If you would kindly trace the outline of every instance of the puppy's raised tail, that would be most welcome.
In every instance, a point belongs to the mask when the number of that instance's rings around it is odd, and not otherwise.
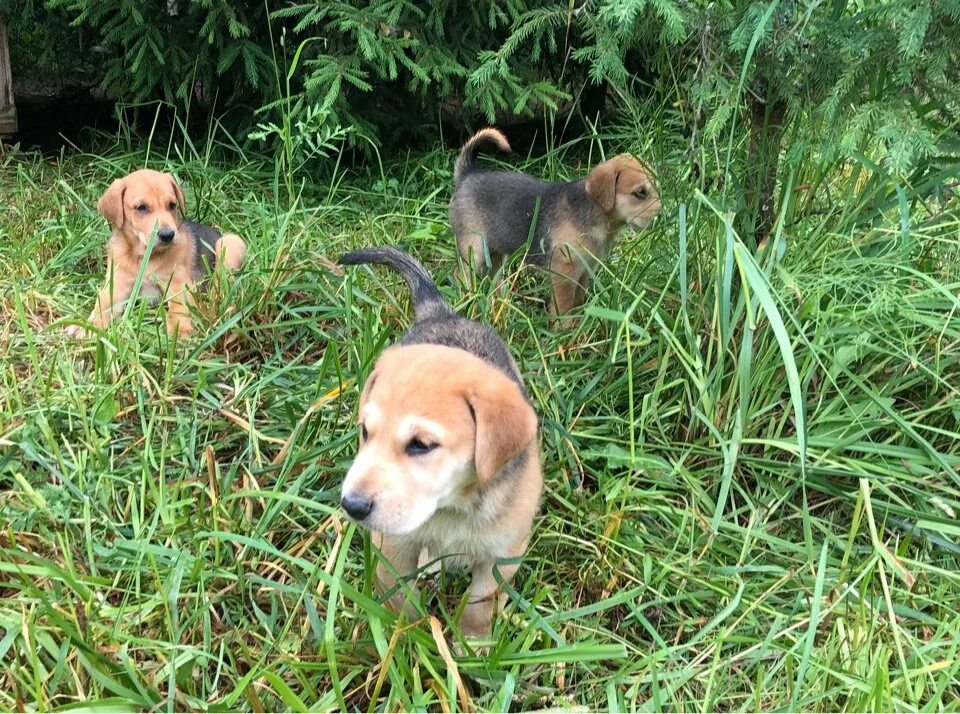
[[[455,162],[454,169],[454,179],[455,185],[459,185],[462,179],[468,174],[476,169],[476,156],[480,145],[489,142],[495,144],[499,150],[505,153],[511,153],[512,150],[505,136],[499,130],[492,128],[485,128],[473,135],[463,146]]]
[[[385,265],[400,273],[407,283],[411,291],[416,322],[442,317],[451,314],[452,310],[445,301],[425,268],[416,260],[402,251],[391,247],[375,247],[350,252],[343,255],[338,262],[342,265],[375,264]]]

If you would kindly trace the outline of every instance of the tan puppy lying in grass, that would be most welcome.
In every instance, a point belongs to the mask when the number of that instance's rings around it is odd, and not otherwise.
[[[422,550],[426,549],[428,558],[471,570],[472,584],[459,626],[465,635],[480,637],[490,634],[492,618],[505,599],[493,568],[507,581],[517,569],[517,562],[497,564],[499,559],[517,559],[524,553],[543,487],[537,439],[537,420],[516,365],[499,336],[489,328],[458,315],[446,304],[424,267],[403,252],[390,248],[372,248],[343,255],[340,264],[382,263],[400,272],[412,290],[416,321],[400,343],[383,352],[364,386],[359,406],[360,449],[342,484],[342,506],[353,520],[375,532],[375,542],[390,565],[378,564],[378,582],[385,592],[398,586],[394,571],[402,578],[415,574]],[[405,600],[402,589],[389,598],[392,608],[398,610]]]
[[[617,232],[626,225],[646,228],[660,210],[661,203],[656,183],[648,170],[630,154],[620,154],[596,166],[585,179],[573,182],[548,183],[519,172],[480,171],[475,164],[479,145],[490,142],[506,153],[510,151],[509,143],[500,131],[487,127],[467,141],[457,158],[454,171],[455,189],[449,208],[449,216],[462,260],[480,274],[499,268],[505,259],[529,241],[525,261],[550,269],[552,287],[551,314],[564,314],[584,302],[589,284],[589,268],[606,256]]]
[[[170,334],[177,332],[182,336],[193,331],[188,307],[193,301],[193,289],[218,264],[234,270],[241,266],[247,249],[243,240],[235,234],[222,234],[213,228],[180,218],[185,206],[183,190],[171,175],[144,168],[114,181],[98,202],[98,210],[113,226],[108,248],[107,277],[88,321],[92,328],[102,328],[123,311],[125,304],[131,297],[144,259],[150,250],[139,289],[139,296],[167,300],[167,329]],[[71,337],[82,337],[88,334],[88,329],[74,324],[66,329]]]

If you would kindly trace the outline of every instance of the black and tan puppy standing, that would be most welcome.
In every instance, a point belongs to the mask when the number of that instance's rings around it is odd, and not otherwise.
[[[449,208],[450,219],[460,255],[467,266],[482,274],[489,268],[496,270],[506,257],[525,245],[534,230],[525,258],[527,262],[547,267],[551,274],[552,296],[551,313],[564,314],[584,302],[589,284],[589,266],[606,256],[617,231],[626,225],[644,229],[659,211],[661,204],[656,183],[646,168],[630,154],[620,154],[596,166],[585,179],[568,183],[548,183],[519,172],[483,171],[476,167],[476,154],[482,144],[491,143],[504,152],[510,152],[509,142],[499,130],[488,128],[480,131],[467,141],[456,160],[454,173],[455,189]]]
[[[411,288],[416,321],[399,343],[382,352],[361,393],[358,417],[361,445],[342,485],[342,506],[353,520],[374,532],[375,542],[394,569],[378,564],[377,581],[385,592],[397,585],[393,570],[402,577],[415,573],[422,552],[451,566],[469,569],[473,577],[468,600],[460,621],[461,632],[474,637],[489,634],[493,616],[505,600],[494,571],[495,567],[504,579],[511,578],[526,547],[541,496],[543,479],[539,459],[537,418],[516,365],[501,339],[489,328],[458,315],[445,302],[425,269],[407,254],[392,248],[372,248],[348,253],[339,260],[342,265],[384,264],[399,272]],[[402,591],[390,598],[395,611],[405,602]],[[500,559],[515,559],[512,563],[497,564]]]
[[[144,260],[139,296],[167,301],[167,332],[185,335],[193,330],[188,308],[193,300],[193,288],[201,283],[209,271],[220,265],[233,269],[240,268],[247,250],[244,241],[236,234],[222,234],[214,228],[181,218],[185,205],[183,190],[172,175],[148,169],[142,169],[114,181],[98,201],[98,210],[110,223],[113,228],[108,245],[107,275],[88,322],[92,328],[103,328],[122,312],[134,289]],[[83,338],[88,332],[85,327],[74,325],[67,328],[67,335]]]

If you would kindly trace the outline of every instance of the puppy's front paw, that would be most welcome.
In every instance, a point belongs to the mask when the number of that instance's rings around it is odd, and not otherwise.
[[[421,615],[413,605],[407,598],[402,591],[396,593],[387,600],[386,604],[389,610],[399,617],[402,617],[408,625],[421,619]]]
[[[176,333],[181,338],[188,337],[193,331],[192,323],[189,319],[181,318],[181,319],[168,322],[168,334],[172,336]]]
[[[459,623],[459,628],[463,635],[470,638],[479,639],[490,638],[491,628],[494,611],[493,604],[489,599],[468,604],[464,610]]]
[[[76,325],[69,325],[64,330],[64,332],[68,338],[72,339],[81,340],[86,338],[92,335],[92,333],[82,326]]]
[[[477,657],[487,657],[491,650],[492,644],[481,644],[482,641],[477,638],[467,637],[468,642],[458,641],[453,642],[450,647],[451,651],[456,658]]]
[[[551,311],[550,325],[551,329],[558,331],[573,331],[579,324],[581,320],[581,315],[568,312],[567,313],[555,314]]]

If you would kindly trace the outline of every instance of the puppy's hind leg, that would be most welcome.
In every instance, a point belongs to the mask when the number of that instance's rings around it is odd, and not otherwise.
[[[458,251],[460,258],[460,271],[459,278],[462,288],[469,289],[475,287],[475,281],[479,278],[496,271],[503,265],[503,256],[491,251],[486,236],[478,233],[472,233],[462,238],[458,235],[457,242]]]
[[[244,260],[246,250],[246,246],[243,240],[236,234],[229,233],[221,236],[215,243],[215,253],[217,266],[222,265],[231,270],[236,270],[240,268]]]
[[[478,277],[478,272],[475,266],[472,247],[465,252],[458,250],[459,260],[459,269],[457,272],[457,278],[462,288],[468,290],[473,288]]]

